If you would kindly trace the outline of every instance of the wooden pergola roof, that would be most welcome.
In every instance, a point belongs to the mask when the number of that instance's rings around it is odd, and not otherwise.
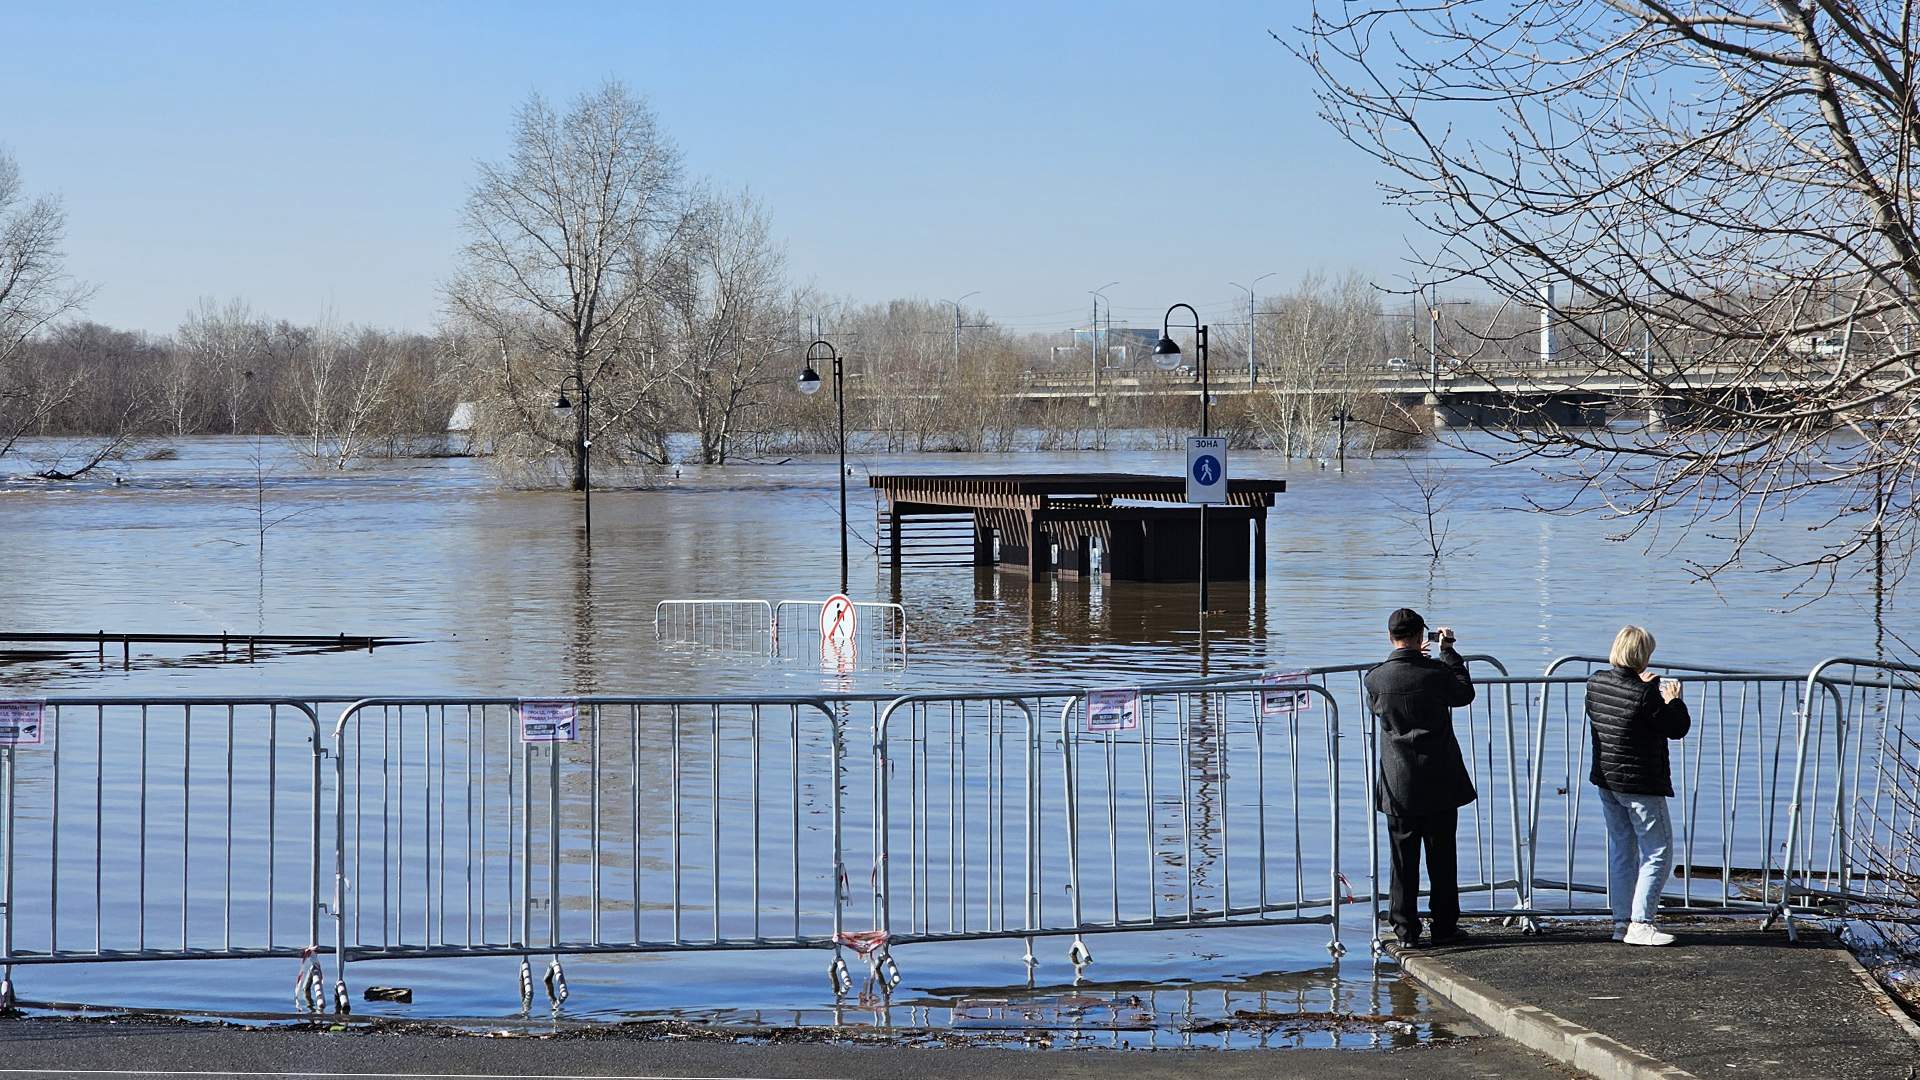
[[[1104,506],[1120,500],[1184,504],[1186,487],[1184,477],[1116,473],[942,474],[870,475],[869,485],[886,493],[891,503],[960,508],[1038,510],[1060,505]],[[1229,505],[1272,507],[1275,495],[1286,491],[1285,481],[1258,479],[1229,479],[1228,486]]]

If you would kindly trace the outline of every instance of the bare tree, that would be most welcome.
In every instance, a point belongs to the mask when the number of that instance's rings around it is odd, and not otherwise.
[[[175,334],[179,348],[185,352],[179,379],[195,379],[208,388],[226,433],[236,435],[259,431],[263,418],[255,414],[259,406],[257,371],[261,367],[268,348],[269,328],[254,315],[246,301],[234,298],[221,305],[204,297]]]
[[[725,464],[745,413],[760,403],[769,392],[769,364],[784,351],[793,351],[785,332],[796,314],[783,282],[783,257],[772,241],[764,211],[744,195],[736,199],[712,201],[699,209],[679,243],[666,255],[667,271],[660,275],[660,326],[665,338],[660,346],[672,355],[664,369],[672,373],[686,417],[699,442],[699,458],[705,464]],[[792,372],[779,370],[777,385],[787,387]]]
[[[1396,518],[1419,536],[1423,553],[1436,564],[1453,552],[1454,546],[1450,543],[1452,527],[1449,515],[1453,501],[1445,489],[1444,478],[1429,464],[1417,472],[1409,461],[1401,460],[1412,491],[1405,495],[1388,494],[1384,496],[1397,512]]]
[[[57,378],[51,382],[35,377],[21,362],[21,349],[34,334],[82,306],[91,293],[90,287],[73,281],[64,268],[65,213],[55,198],[28,197],[15,161],[0,151],[0,456],[12,450],[20,438],[44,422],[75,389],[72,380]]]
[[[305,343],[288,371],[282,372],[286,391],[280,396],[276,428],[302,456],[314,463],[341,470],[366,454],[381,434],[380,420],[394,394],[400,366],[400,348],[390,335],[368,329],[353,330],[322,323]]]
[[[1725,553],[1696,567],[1705,576],[1747,561],[1768,569],[1801,569],[1828,581],[1846,559],[1870,547],[1879,530],[1910,536],[1915,529],[1920,420],[1912,329],[1920,280],[1920,239],[1914,224],[1916,113],[1911,14],[1905,4],[1778,0],[1675,4],[1652,0],[1433,0],[1420,4],[1319,0],[1295,49],[1320,75],[1324,111],[1341,133],[1385,168],[1389,200],[1406,206],[1426,231],[1421,287],[1474,280],[1508,306],[1539,307],[1547,285],[1548,331],[1578,350],[1588,384],[1633,423],[1585,428],[1519,402],[1500,430],[1506,458],[1552,462],[1637,531],[1669,511],[1724,523]],[[1756,526],[1777,507],[1819,493],[1831,519],[1818,555],[1770,554],[1756,545]],[[1873,498],[1879,475],[1892,482],[1891,498]]]
[[[565,451],[573,489],[586,487],[586,448],[593,438],[587,409],[575,409],[564,424],[550,414],[562,382],[587,388],[594,398],[591,420],[597,430],[615,429],[655,403],[662,382],[640,330],[652,293],[653,257],[671,243],[683,220],[679,156],[644,102],[612,81],[558,113],[535,95],[516,116],[511,158],[484,164],[466,205],[464,225],[468,240],[459,273],[447,286],[448,303],[461,329],[479,346],[469,357],[495,425],[526,446]]]

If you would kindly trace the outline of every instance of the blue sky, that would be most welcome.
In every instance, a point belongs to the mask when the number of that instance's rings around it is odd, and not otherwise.
[[[1388,280],[1403,271],[1405,219],[1379,202],[1375,168],[1316,118],[1310,74],[1266,33],[1291,34],[1307,2],[870,4],[718,3],[69,4],[13,0],[0,13],[0,35],[14,42],[0,71],[0,144],[14,155],[31,190],[60,194],[69,213],[69,268],[100,288],[87,314],[110,324],[160,331],[173,328],[200,297],[242,297],[272,316],[430,328],[459,243],[456,218],[476,161],[503,156],[512,112],[534,90],[560,102],[611,76],[649,98],[692,172],[721,189],[749,189],[766,204],[795,279],[855,300],[961,297],[1017,329],[1060,328],[1087,317],[1088,290],[1110,281],[1116,319],[1146,326],[1177,299],[1220,319],[1241,308],[1229,283],[1276,271],[1264,290],[1319,268]]]

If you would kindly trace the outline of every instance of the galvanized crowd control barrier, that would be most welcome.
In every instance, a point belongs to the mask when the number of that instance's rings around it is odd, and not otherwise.
[[[667,647],[694,647],[721,656],[765,658],[773,662],[806,664],[847,671],[904,669],[908,656],[908,629],[904,607],[896,602],[851,601],[853,632],[830,648],[823,638],[821,618],[826,602],[817,600],[675,599],[656,603],[654,622],[656,640]]]
[[[1344,913],[1364,908],[1377,953],[1384,888],[1375,797],[1377,740],[1360,664],[1156,686],[951,694],[682,697],[388,697],[349,702],[323,730],[315,702],[265,698],[49,697],[40,746],[0,746],[0,1000],[14,1001],[14,967],[141,960],[297,959],[301,1008],[348,1010],[348,966],[356,961],[517,956],[522,1000],[532,1002],[536,960],[555,1007],[567,997],[563,956],[774,949],[821,950],[836,996],[854,989],[846,954],[864,959],[870,990],[897,983],[896,946],[996,939],[1020,944],[1031,974],[1041,938],[1064,939],[1077,974],[1096,934],[1248,926],[1323,925],[1339,958]],[[1685,912],[1793,921],[1797,915],[1911,919],[1920,807],[1903,779],[1920,773],[1920,667],[1835,659],[1802,676],[1663,665],[1681,676],[1695,727],[1675,748],[1675,869],[1662,903]],[[1538,677],[1513,677],[1492,657],[1471,657],[1478,695],[1454,720],[1479,799],[1461,813],[1459,872],[1467,913],[1518,919],[1606,914],[1605,839],[1586,780],[1585,675],[1601,661],[1569,657]]]

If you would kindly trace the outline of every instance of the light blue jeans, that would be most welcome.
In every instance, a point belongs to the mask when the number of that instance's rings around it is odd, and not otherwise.
[[[1608,874],[1610,904],[1614,921],[1652,923],[1657,915],[1661,893],[1670,871],[1672,837],[1666,798],[1658,795],[1630,795],[1599,788],[1598,793],[1609,841]]]

